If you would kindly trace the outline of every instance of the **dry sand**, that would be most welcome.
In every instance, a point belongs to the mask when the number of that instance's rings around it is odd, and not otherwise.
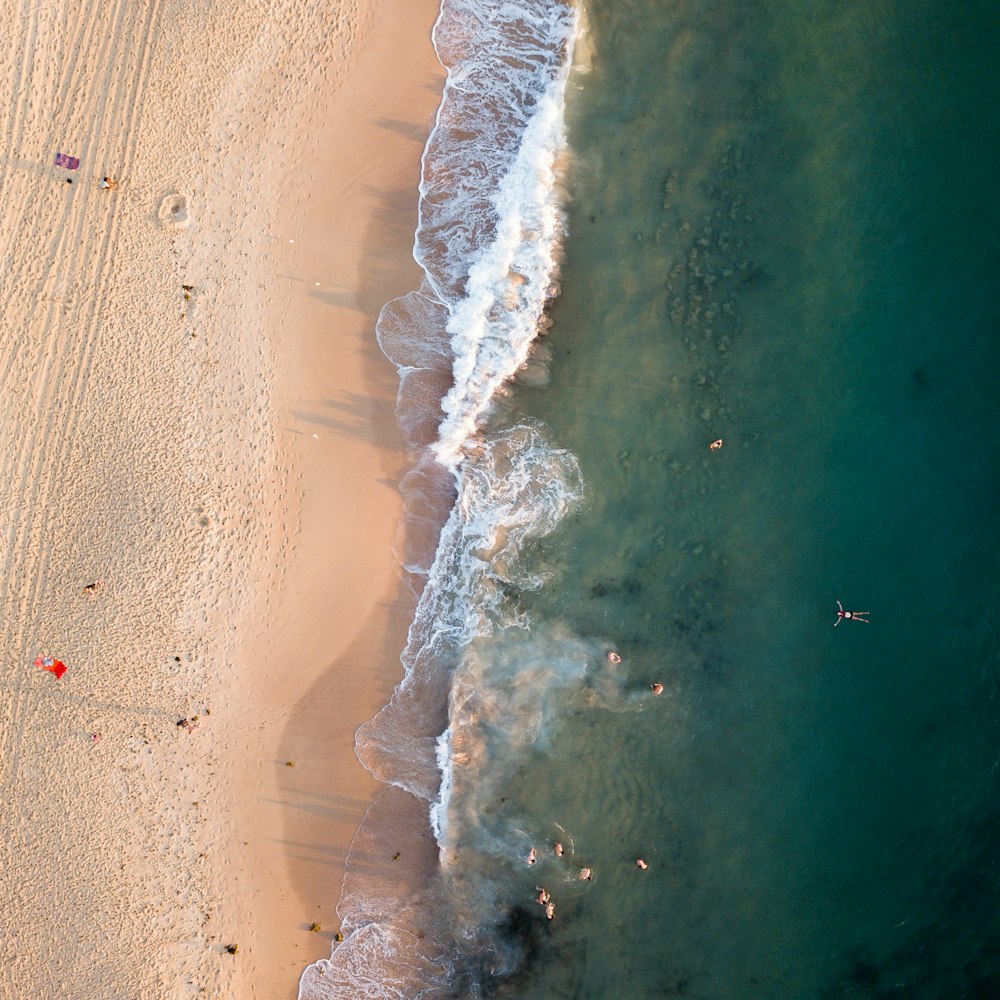
[[[394,570],[390,546],[400,510],[395,483],[406,467],[392,415],[395,374],[374,345],[373,321],[383,301],[418,285],[411,254],[420,155],[443,82],[428,37],[438,6],[431,0],[351,0],[336,5],[287,0],[113,0],[103,3],[13,0],[0,47],[0,269],[0,423],[3,619],[0,685],[0,941],[0,996],[14,1000],[165,1000],[201,996],[291,1000],[303,965],[329,951],[345,850],[376,788],[352,755],[353,730],[389,698],[412,605]],[[31,665],[39,653],[60,657],[70,668],[62,681]],[[76,172],[54,166],[56,150],[82,159]],[[119,182],[110,192],[98,184],[106,173]],[[175,723],[198,716],[191,732]]]

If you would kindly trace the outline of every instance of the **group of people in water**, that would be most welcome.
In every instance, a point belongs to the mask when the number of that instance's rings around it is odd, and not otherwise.
[[[613,650],[607,653],[607,658],[612,665],[617,665],[621,663],[621,655]],[[662,694],[664,690],[664,685],[659,682],[654,682],[649,685],[654,695],[658,696]]]
[[[541,886],[536,886],[538,893],[536,897],[536,902],[543,907],[547,920],[553,920],[555,913],[555,905],[548,890]],[[577,877],[578,881],[593,881],[593,869],[585,866],[578,870]],[[555,842],[552,846],[552,852],[556,858],[561,858],[566,854],[562,842]],[[536,865],[538,859],[536,847],[531,847],[526,858],[526,863],[530,866]],[[650,865],[639,856],[636,860],[636,867],[640,870],[646,871]]]
[[[536,886],[537,891],[536,902],[543,907],[547,920],[553,920],[555,913],[555,905],[548,890],[540,886]],[[593,881],[593,869],[589,867],[582,867],[578,870],[577,877],[579,881]],[[532,845],[525,859],[528,866],[534,866],[538,860],[538,852]],[[557,841],[552,844],[552,852],[556,858],[562,858],[566,852],[562,842]],[[621,654],[611,649],[607,654],[608,661],[613,665],[619,665],[622,661]],[[652,692],[655,696],[661,696],[665,689],[663,684],[659,682],[654,682],[649,685]],[[638,857],[635,862],[638,869],[644,871],[648,869],[649,865],[642,857]]]
[[[548,890],[543,887],[536,886],[537,891],[536,902],[543,907],[547,920],[553,920],[555,913],[555,905]],[[837,600],[838,611],[834,626],[839,625],[840,621],[845,620],[867,622],[868,611],[846,611],[841,602]],[[588,867],[581,867],[578,872],[578,880],[590,882],[593,878],[593,870]],[[613,665],[618,665],[623,661],[618,651],[612,650],[606,654],[609,662]],[[526,860],[527,866],[534,866],[538,860],[536,848],[532,846],[527,855]],[[565,851],[562,842],[555,842],[551,848],[556,858],[563,858]],[[661,682],[655,681],[650,684],[650,689],[655,696],[661,696],[665,689]],[[635,863],[637,868],[642,871],[648,870],[649,864],[641,857],[637,857]],[[723,443],[720,441],[710,446],[714,449]]]

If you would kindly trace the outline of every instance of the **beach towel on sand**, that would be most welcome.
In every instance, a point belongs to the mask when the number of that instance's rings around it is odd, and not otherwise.
[[[46,656],[37,656],[34,661],[34,665],[39,667],[54,674],[57,680],[62,678],[67,669],[66,665],[62,661]]]

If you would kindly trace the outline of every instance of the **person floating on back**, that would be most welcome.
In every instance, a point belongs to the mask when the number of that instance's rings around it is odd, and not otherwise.
[[[854,620],[869,623],[865,616],[871,613],[867,611],[846,611],[838,598],[837,602],[838,606],[837,619],[834,624],[835,628],[839,624],[841,620]]]

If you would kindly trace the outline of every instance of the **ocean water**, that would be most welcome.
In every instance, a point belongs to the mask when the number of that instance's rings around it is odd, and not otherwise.
[[[450,79],[425,159],[415,254],[427,273],[423,287],[382,311],[379,342],[401,371],[399,414],[414,457],[396,555],[422,595],[403,660],[408,675],[385,710],[358,732],[358,756],[389,787],[358,833],[340,906],[346,940],[302,977],[301,997],[732,998],[972,998],[1000,996],[1000,721],[997,674],[998,518],[997,408],[999,219],[993,193],[1000,157],[995,121],[1000,15],[989,3],[593,0],[578,8],[552,0],[445,0],[434,38]],[[379,874],[404,827],[430,848],[393,881]],[[835,621],[837,600],[871,621]],[[550,893],[553,919],[535,899]]]

